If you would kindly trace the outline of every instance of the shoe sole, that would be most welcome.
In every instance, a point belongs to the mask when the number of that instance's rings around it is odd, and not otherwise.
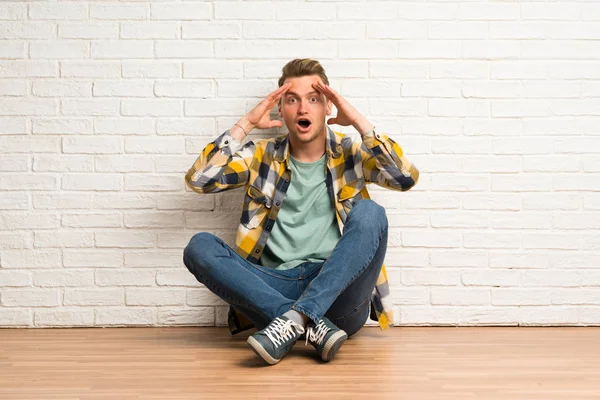
[[[266,362],[271,365],[277,364],[280,360],[281,359],[276,359],[271,356],[254,337],[250,336],[247,341],[247,342],[255,353],[259,356]]]
[[[337,352],[343,344],[348,337],[345,331],[341,330],[331,336],[326,343],[324,347],[321,355],[321,359],[327,362],[331,361]]]

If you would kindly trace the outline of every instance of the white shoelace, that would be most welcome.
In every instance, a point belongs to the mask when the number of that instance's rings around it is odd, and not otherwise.
[[[288,340],[292,339],[295,334],[293,329],[295,328],[298,333],[300,334],[304,333],[304,328],[300,325],[291,320],[284,321],[284,319],[276,318],[269,326],[265,331],[265,333],[270,340],[278,346],[280,346]]]
[[[321,344],[329,329],[321,320],[316,326],[312,326],[307,329],[306,340],[305,345],[308,345],[309,340],[316,343],[317,345]]]

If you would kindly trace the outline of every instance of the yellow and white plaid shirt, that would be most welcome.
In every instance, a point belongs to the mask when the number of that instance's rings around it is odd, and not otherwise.
[[[245,193],[241,218],[236,237],[236,253],[253,263],[258,263],[285,197],[290,182],[289,157],[289,142],[287,134],[278,137],[249,142],[243,145],[227,131],[206,146],[185,177],[186,183],[192,190],[201,193],[213,193],[244,186]],[[407,191],[418,182],[419,171],[403,154],[401,147],[386,135],[372,131],[360,137],[354,137],[335,132],[327,125],[326,153],[327,163],[327,187],[336,211],[337,222],[341,233],[348,214],[357,201],[370,198],[365,184],[374,183],[393,190]],[[377,321],[383,330],[393,325],[393,312],[385,266],[383,265],[371,298],[371,319]],[[229,326],[232,334],[251,328],[253,324],[233,307],[229,310]]]

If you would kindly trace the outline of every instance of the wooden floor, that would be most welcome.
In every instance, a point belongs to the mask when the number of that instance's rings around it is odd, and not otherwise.
[[[246,344],[247,333],[231,337],[226,328],[194,328],[39,329],[0,329],[0,399],[154,399],[243,398],[398,399],[600,399],[600,328],[510,328],[506,327],[438,328],[431,327],[397,328],[383,332],[373,327],[365,328],[347,342],[329,365],[319,361],[313,348],[301,342],[276,366],[264,366]]]

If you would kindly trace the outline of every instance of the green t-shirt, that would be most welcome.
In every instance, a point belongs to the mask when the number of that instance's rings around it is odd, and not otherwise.
[[[301,162],[295,159],[290,155],[291,180],[286,195],[269,238],[260,259],[263,266],[280,270],[285,270],[293,268],[304,262],[322,262],[327,259],[340,237],[340,233],[336,220],[334,207],[328,194],[326,182],[326,160],[325,155],[315,162]]]

